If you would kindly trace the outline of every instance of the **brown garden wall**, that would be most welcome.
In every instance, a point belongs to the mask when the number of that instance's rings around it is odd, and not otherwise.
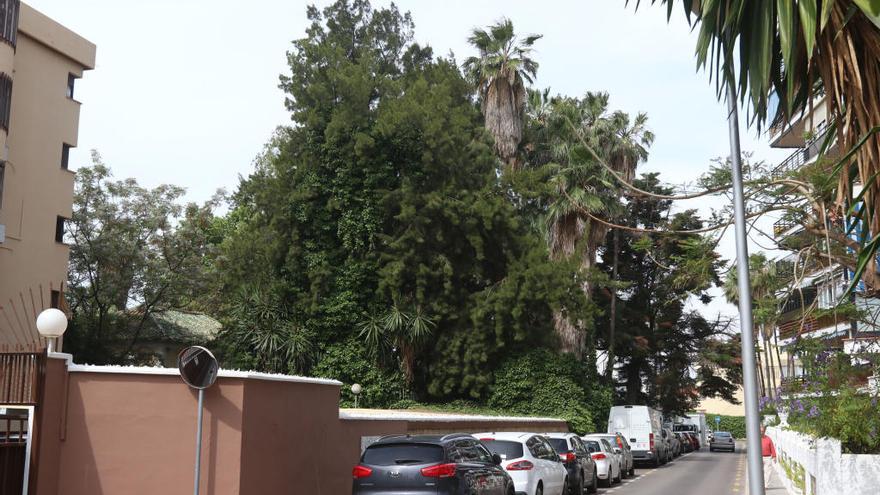
[[[553,419],[473,417],[401,411],[338,410],[340,382],[221,370],[216,386],[206,390],[205,403],[201,493],[211,495],[286,494],[319,495],[350,495],[351,469],[360,459],[362,438],[393,434],[439,433],[513,430],[522,431],[568,431],[566,422]],[[71,364],[59,353],[49,358],[43,400],[38,412],[36,495],[147,495],[185,493],[192,491],[197,394],[186,386],[173,369],[91,367]]]

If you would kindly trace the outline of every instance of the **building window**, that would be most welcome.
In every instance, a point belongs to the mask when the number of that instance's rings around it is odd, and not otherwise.
[[[76,77],[74,74],[68,74],[68,79],[66,93],[66,97],[72,99],[74,98],[74,89]]]
[[[60,298],[61,294],[59,290],[51,290],[50,297],[50,307],[53,308],[59,309],[60,305]]]
[[[61,216],[56,216],[55,240],[58,243],[63,243],[64,241],[65,225],[66,219]]]
[[[11,113],[12,91],[12,80],[10,76],[4,73],[0,73],[0,128],[1,128],[8,133]]]
[[[14,47],[16,46],[18,23],[20,4],[20,0],[0,0],[0,38]]]
[[[62,170],[69,170],[69,156],[71,145],[64,143],[62,146],[61,165]]]

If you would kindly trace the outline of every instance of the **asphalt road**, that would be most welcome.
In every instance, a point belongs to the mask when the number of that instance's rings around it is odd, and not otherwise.
[[[736,453],[722,452],[710,452],[705,448],[700,451],[683,455],[672,462],[658,468],[637,468],[635,477],[628,479],[609,489],[600,489],[599,495],[741,495],[747,492],[746,479],[746,457],[743,449],[738,448]]]

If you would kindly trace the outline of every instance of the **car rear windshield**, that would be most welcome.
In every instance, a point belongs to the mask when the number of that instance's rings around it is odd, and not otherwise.
[[[588,449],[591,453],[601,452],[601,449],[599,443],[595,441],[586,440],[585,442],[584,442]]]
[[[490,452],[499,454],[503,460],[508,460],[523,457],[523,445],[519,442],[499,440],[482,440],[482,442]]]
[[[717,437],[729,437],[731,436],[729,432],[716,432],[715,435]]]
[[[567,453],[570,449],[567,443],[567,439],[554,438],[550,438],[549,441],[555,450],[559,453]]]
[[[373,445],[367,448],[364,454],[362,463],[377,466],[436,463],[443,460],[443,449],[440,445],[424,444],[406,443],[404,444],[389,444]]]

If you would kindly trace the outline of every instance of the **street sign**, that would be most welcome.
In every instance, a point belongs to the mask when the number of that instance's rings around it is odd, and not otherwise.
[[[718,426],[720,426],[721,417],[716,415],[715,418],[716,426],[716,430]]]

